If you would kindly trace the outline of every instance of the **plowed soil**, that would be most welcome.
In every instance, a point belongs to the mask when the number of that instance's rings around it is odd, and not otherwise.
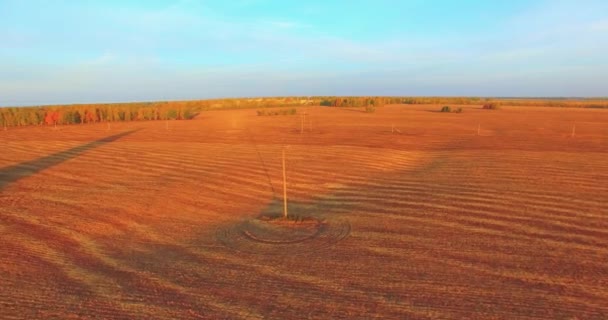
[[[255,110],[202,112],[195,120],[79,125],[59,127],[29,127],[0,131],[0,319],[102,318],[123,319],[370,319],[608,319],[608,111],[593,109],[509,107],[494,111],[466,105],[462,114],[436,112],[441,105],[385,106],[370,114],[354,109],[310,107],[297,110],[308,114],[301,134],[301,116],[258,117]],[[290,215],[309,218],[299,222],[279,222],[266,218],[282,215],[281,150],[285,147]]]

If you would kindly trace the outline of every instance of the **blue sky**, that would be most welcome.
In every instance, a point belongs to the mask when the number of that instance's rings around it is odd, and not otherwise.
[[[574,1],[547,0],[475,1],[390,0],[358,1],[321,0],[301,1],[242,0],[222,1],[58,1],[0,0],[0,106],[64,103],[191,99],[222,97],[303,95],[422,95],[445,96],[608,96],[608,0],[582,0]]]

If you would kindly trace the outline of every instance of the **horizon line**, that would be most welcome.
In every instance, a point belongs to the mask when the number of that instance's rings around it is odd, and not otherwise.
[[[152,103],[163,102],[187,102],[202,101],[225,100],[252,99],[274,99],[300,97],[314,98],[361,97],[374,97],[397,98],[463,98],[494,99],[517,100],[608,100],[608,96],[486,96],[464,95],[460,96],[442,95],[334,95],[290,95],[286,96],[242,96],[224,97],[202,98],[186,99],[132,100],[111,100],[92,102],[76,102],[54,103],[20,103],[8,105],[0,105],[0,108],[27,107],[46,107],[69,106],[99,104],[103,105],[118,104]]]

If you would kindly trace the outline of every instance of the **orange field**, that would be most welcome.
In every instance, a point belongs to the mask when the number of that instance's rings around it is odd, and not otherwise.
[[[0,319],[102,318],[123,319],[373,319],[608,319],[608,111],[600,109],[505,107],[499,110],[482,110],[480,106],[463,106],[462,114],[437,112],[442,105],[390,105],[369,114],[354,108],[299,107],[298,114],[307,113],[303,127],[301,115],[260,117],[255,110],[208,111],[189,121],[160,121],[17,128],[0,132]],[[268,218],[283,214],[282,152],[285,146],[289,214],[303,218],[299,223]]]

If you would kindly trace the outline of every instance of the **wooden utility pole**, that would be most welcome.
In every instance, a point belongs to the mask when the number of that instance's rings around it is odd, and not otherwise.
[[[283,146],[282,155],[282,163],[283,183],[283,204],[284,208],[283,213],[285,219],[286,219],[288,215],[287,204],[287,196],[286,177],[285,158],[285,149]]]
[[[574,137],[575,135],[575,124],[573,124],[572,132],[571,133],[571,137]]]

